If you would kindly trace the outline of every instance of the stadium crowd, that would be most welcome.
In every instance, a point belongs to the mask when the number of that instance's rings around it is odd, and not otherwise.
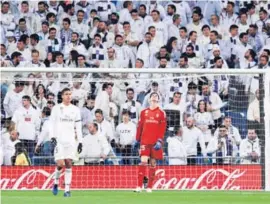
[[[72,103],[80,108],[83,127],[83,151],[78,157],[77,164],[91,165],[96,164],[130,165],[137,162],[138,151],[133,148],[140,111],[149,106],[148,99],[151,92],[157,92],[160,97],[160,105],[167,113],[167,128],[164,143],[166,158],[163,163],[171,165],[218,164],[245,164],[260,163],[261,141],[264,137],[260,113],[261,98],[259,86],[260,76],[207,76],[194,77],[177,74],[143,74],[57,73],[1,73],[1,119],[2,123],[1,142],[1,165],[28,165],[53,164],[53,146],[50,141],[49,131],[50,127],[49,119],[51,110],[56,103],[61,103],[61,89],[68,87],[72,89]],[[222,0],[194,1],[112,1],[108,0],[92,1],[86,0],[70,1],[17,1],[1,1],[1,52],[0,61],[2,67],[68,68],[109,68],[132,68],[141,69],[152,68],[163,69],[170,68],[187,69],[191,68],[204,69],[270,69],[270,3],[264,0],[246,1]]]

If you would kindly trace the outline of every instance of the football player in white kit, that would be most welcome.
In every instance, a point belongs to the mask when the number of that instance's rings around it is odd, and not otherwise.
[[[51,142],[55,145],[54,155],[56,163],[55,175],[55,179],[54,184],[52,191],[54,195],[58,195],[59,176],[60,178],[62,168],[65,166],[65,190],[64,197],[71,197],[70,188],[72,177],[72,160],[75,160],[76,152],[81,153],[82,151],[82,130],[81,117],[79,108],[71,104],[72,94],[69,88],[64,88],[61,93],[63,102],[53,107],[50,119],[51,128],[50,131]]]

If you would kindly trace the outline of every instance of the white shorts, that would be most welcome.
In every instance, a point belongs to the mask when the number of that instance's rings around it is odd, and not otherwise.
[[[76,146],[72,145],[66,146],[64,146],[58,143],[54,150],[54,153],[55,161],[67,159],[75,160],[76,159],[76,155],[77,151]]]

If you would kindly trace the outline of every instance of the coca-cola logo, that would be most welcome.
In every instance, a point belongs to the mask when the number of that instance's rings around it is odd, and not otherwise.
[[[11,178],[13,179],[7,178],[1,178],[0,185],[0,189],[4,190],[7,189],[17,190],[19,189],[24,190],[29,189],[26,187],[33,186],[31,189],[36,190],[38,189],[43,190],[52,188],[53,184],[53,182],[54,174],[48,173],[47,171],[40,169],[34,170],[36,169],[32,169],[32,170],[27,171],[24,173],[18,178]],[[60,175],[63,176],[63,174]]]
[[[211,190],[236,190],[253,189],[251,190],[261,189],[261,165],[237,166],[228,166],[221,167],[215,166],[210,167],[204,166],[161,166],[156,172],[156,180],[153,187],[155,189],[168,189],[183,190],[187,189],[192,190]],[[138,168],[135,166],[106,166],[106,168],[101,166],[96,167],[82,166],[74,166],[73,171],[72,188],[81,189],[106,188],[134,188],[137,184],[137,178]],[[9,189],[15,190],[22,189],[33,189],[46,190],[52,188],[54,179],[54,167],[42,167],[38,168],[34,167],[1,167],[1,174],[0,189],[4,190]],[[64,170],[61,176],[62,177],[64,176]]]
[[[186,189],[199,190],[197,189],[204,190],[210,189],[215,190],[240,190],[242,186],[238,185],[233,185],[236,180],[245,174],[246,171],[241,171],[240,169],[236,169],[232,172],[227,171],[223,169],[210,169],[201,174],[199,177],[186,178],[178,177],[180,178],[174,177],[167,179],[166,172],[164,169],[160,169],[156,171],[156,177],[162,177],[158,179],[155,183],[153,187],[155,189],[177,189],[182,190]]]

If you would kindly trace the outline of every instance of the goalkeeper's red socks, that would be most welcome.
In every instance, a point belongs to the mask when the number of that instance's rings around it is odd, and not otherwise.
[[[142,188],[144,176],[145,176],[147,167],[147,163],[142,163],[139,165],[138,180],[138,187]]]
[[[152,189],[153,185],[153,180],[154,182],[155,178],[156,167],[154,167],[150,166],[149,171],[149,180],[147,188],[148,188]]]

